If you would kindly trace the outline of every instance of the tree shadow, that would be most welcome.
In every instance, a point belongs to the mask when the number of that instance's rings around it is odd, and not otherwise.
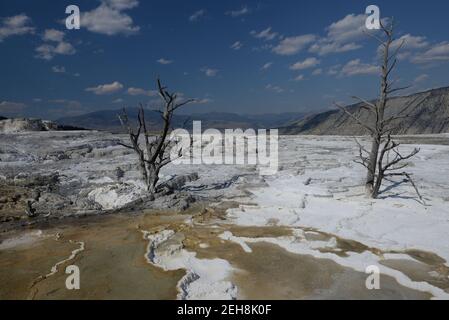
[[[400,181],[394,181],[390,179],[384,179],[391,183],[392,184],[386,187],[380,192],[380,197],[379,195],[378,199],[387,199],[389,198],[396,199],[413,200],[422,205],[427,205],[416,196],[404,195],[407,193],[405,192],[398,192],[387,194],[385,193],[388,193],[399,187],[403,184],[405,184],[409,183],[409,179],[403,179]]]

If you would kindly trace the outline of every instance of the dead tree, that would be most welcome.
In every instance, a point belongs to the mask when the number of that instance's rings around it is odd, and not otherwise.
[[[159,180],[159,174],[161,169],[172,161],[170,157],[170,150],[176,142],[169,138],[173,116],[176,110],[194,101],[194,99],[178,102],[177,94],[168,92],[165,87],[161,85],[160,79],[157,79],[158,91],[163,103],[163,109],[153,110],[161,115],[163,124],[160,132],[152,135],[147,126],[145,118],[145,111],[141,104],[138,113],[138,119],[137,130],[134,130],[130,124],[125,108],[123,114],[118,116],[123,128],[124,126],[129,134],[131,145],[120,143],[120,145],[135,151],[138,157],[140,170],[149,193],[153,194],[157,192],[157,184]],[[143,134],[143,145],[138,141]]]
[[[372,141],[370,150],[365,149],[357,140],[359,148],[359,158],[356,162],[362,165],[367,169],[367,173],[365,186],[367,196],[371,198],[377,198],[380,192],[380,189],[385,178],[402,176],[411,183],[422,202],[423,200],[418,190],[409,173],[402,171],[408,164],[406,161],[416,155],[421,150],[415,149],[409,153],[404,155],[400,153],[399,148],[400,144],[392,139],[392,133],[397,132],[401,127],[401,122],[411,115],[410,108],[417,103],[420,104],[425,98],[419,96],[407,102],[396,114],[386,117],[386,112],[389,107],[389,101],[392,94],[408,88],[409,87],[394,87],[395,81],[390,81],[391,75],[397,64],[397,55],[406,42],[404,40],[396,47],[397,41],[394,36],[394,22],[392,18],[386,27],[381,21],[381,26],[382,36],[370,34],[373,38],[380,42],[381,62],[381,71],[380,96],[375,102],[371,102],[358,97],[352,97],[360,102],[362,108],[371,114],[372,123],[365,122],[349,111],[343,106],[336,104],[347,116],[365,129],[370,134]]]

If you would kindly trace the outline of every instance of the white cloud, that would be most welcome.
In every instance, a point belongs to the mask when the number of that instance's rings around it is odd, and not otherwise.
[[[114,100],[113,99],[112,103],[117,104],[123,103],[125,101],[121,98],[119,98]]]
[[[237,17],[249,14],[250,13],[250,9],[246,6],[243,6],[241,9],[237,10],[230,11],[226,12],[226,15],[229,15],[233,17]]]
[[[397,58],[400,60],[405,60],[410,58],[412,54],[413,53],[409,51],[407,52],[400,52],[400,50],[397,54]],[[378,51],[379,56],[382,54],[380,53],[382,52]]]
[[[35,28],[30,25],[32,20],[28,16],[24,14],[3,18],[1,21],[0,28],[0,42],[9,37],[19,35],[34,34]]]
[[[315,67],[316,66],[320,64],[320,60],[319,60],[314,57],[310,57],[302,61],[299,61],[292,65],[290,67],[291,70],[302,70]]]
[[[127,14],[122,11],[131,9],[138,6],[139,2],[135,0],[102,0],[100,6],[90,11],[85,12],[81,16],[81,25],[88,30],[92,32],[111,36],[119,34],[130,35],[139,32],[140,28],[139,26],[135,26],[132,18]]]
[[[301,74],[299,75],[292,80],[294,81],[302,81],[306,78],[303,77],[305,76]]]
[[[269,62],[265,64],[261,67],[261,70],[266,70],[270,68],[273,64],[272,62]]]
[[[110,7],[117,10],[122,10],[131,9],[138,6],[139,4],[140,3],[136,0],[104,0],[101,2],[103,2],[109,6]]]
[[[428,78],[429,80],[429,75],[425,74],[421,74],[423,75],[420,75],[414,79],[414,83],[419,83],[427,80]]]
[[[204,98],[202,99],[197,99],[195,100],[195,104],[207,104],[215,102],[212,99],[208,98]]]
[[[239,41],[237,41],[231,45],[230,48],[236,50],[240,50],[243,46],[243,44]]]
[[[343,44],[336,42],[330,42],[326,39],[319,39],[318,42],[312,45],[309,50],[312,53],[316,53],[322,56],[333,53],[341,53],[350,51],[358,49],[362,47],[361,45],[354,43]]]
[[[202,71],[206,76],[210,77],[214,77],[218,74],[219,70],[206,67],[204,67],[199,70]]]
[[[283,93],[285,90],[282,88],[278,86],[270,84],[267,84],[269,85],[265,85],[267,86],[264,88],[268,90],[279,94],[279,93]]]
[[[206,12],[206,10],[205,9],[201,9],[195,12],[189,17],[189,21],[194,22],[198,21],[200,19],[205,16]]]
[[[417,54],[411,58],[411,62],[418,64],[432,64],[440,62],[445,62],[449,61],[449,42],[445,41],[432,46],[432,47],[424,52]]]
[[[317,75],[321,75],[323,72],[324,71],[320,68],[316,69],[312,72],[312,75],[317,76]]]
[[[54,58],[54,56],[58,55],[72,55],[76,53],[76,51],[72,44],[64,40],[64,36],[65,36],[64,32],[53,29],[46,29],[42,38],[46,42],[48,42],[37,47],[35,50],[37,53],[36,57],[42,59],[46,60],[50,60]],[[50,42],[51,44],[47,43]]]
[[[128,94],[132,96],[146,96],[153,97],[158,95],[158,92],[154,90],[145,90],[140,88],[136,88],[130,87],[127,91]]]
[[[175,92],[176,98],[177,101],[181,101],[186,100],[185,95],[184,93],[180,92]],[[160,101],[160,100],[161,99],[157,100]]]
[[[398,52],[397,57],[398,59],[403,60],[410,59],[414,55],[418,54],[419,51],[421,51],[429,46],[429,44],[426,37],[420,36],[415,36],[408,34],[406,34],[395,40],[394,40],[390,46],[390,52]],[[377,52],[380,57],[383,52],[383,46],[379,45]],[[399,49],[400,45],[402,47]]]
[[[280,55],[294,55],[302,50],[308,45],[315,40],[315,36],[311,34],[296,36],[292,37],[288,37],[280,41],[280,43],[275,47],[273,49],[274,52]]]
[[[327,37],[332,40],[341,43],[347,43],[353,41],[359,40],[365,37],[365,33],[366,28],[365,24],[367,16],[363,14],[357,15],[353,14],[349,14],[344,18],[338,21],[331,24],[327,29],[328,33]]]
[[[251,31],[250,33],[253,37],[267,41],[274,40],[278,35],[278,33],[274,32],[272,32],[272,28],[270,27],[267,28],[267,29],[260,31],[262,32]]]
[[[449,53],[449,42],[443,42],[434,46],[430,49],[424,53],[430,56],[435,56],[435,57],[439,56],[448,55]]]
[[[100,85],[96,87],[87,88],[85,89],[87,92],[91,92],[97,95],[103,95],[112,94],[119,91],[123,89],[123,85],[119,82],[116,81],[110,84],[108,84]]]
[[[350,14],[338,21],[333,23],[328,27],[326,29],[327,33],[326,37],[319,39],[315,44],[310,47],[309,51],[321,55],[321,56],[333,53],[340,53],[358,49],[362,47],[357,41],[366,38],[365,32],[365,23],[367,15],[362,14],[358,15]]]
[[[366,75],[371,74],[375,75],[379,74],[380,70],[381,69],[377,66],[368,64],[361,63],[360,59],[350,60],[341,70],[340,73],[341,76],[345,76]]]
[[[163,58],[161,58],[156,61],[160,64],[166,65],[174,63],[172,62],[174,61]]]
[[[398,53],[398,59],[407,60],[415,64],[428,64],[435,65],[440,62],[444,62],[449,61],[449,42],[446,41],[435,44],[431,44],[425,36],[416,36],[409,34],[405,34],[394,41],[391,45],[391,51],[397,50],[401,44],[403,44]],[[378,46],[378,54],[382,54],[382,47]]]
[[[337,65],[335,65],[331,67],[330,68],[327,73],[329,74],[327,75],[336,75],[338,74],[341,67],[341,65],[339,64]]]
[[[42,37],[44,41],[51,42],[61,42],[64,40],[64,36],[65,36],[64,32],[54,29],[49,29],[45,30],[43,37]]]
[[[404,45],[402,47],[403,50],[416,49],[421,49],[429,46],[429,44],[426,39],[426,37],[420,36],[413,36],[409,34],[407,34],[402,36],[394,41],[393,42],[390,47],[392,50],[396,50],[404,41]]]
[[[256,52],[269,51],[271,51],[273,47],[273,45],[268,43],[264,43],[263,45],[254,47],[251,49]]]
[[[61,42],[55,46],[54,45],[44,44],[36,48],[37,56],[35,57],[46,60],[51,60],[54,56],[59,54],[62,55],[72,55],[76,53],[76,51],[74,47],[69,43],[65,42]]]
[[[66,73],[66,70],[64,66],[53,66],[52,69],[53,72],[56,73]]]

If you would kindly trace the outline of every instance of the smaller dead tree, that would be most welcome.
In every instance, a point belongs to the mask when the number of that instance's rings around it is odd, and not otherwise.
[[[367,175],[365,185],[367,196],[371,198],[377,198],[384,180],[389,177],[402,177],[412,184],[422,203],[425,203],[412,179],[411,174],[401,170],[408,166],[407,160],[415,156],[421,150],[415,149],[407,154],[402,154],[399,150],[400,144],[392,139],[392,133],[400,131],[403,120],[411,116],[411,107],[421,104],[427,97],[417,96],[408,101],[398,112],[387,116],[390,106],[389,102],[393,93],[409,88],[407,87],[394,87],[395,81],[390,81],[391,75],[397,64],[397,56],[399,52],[404,45],[405,41],[400,42],[394,38],[394,22],[392,18],[388,26],[381,22],[381,29],[383,36],[378,37],[377,35],[369,34],[380,43],[381,61],[381,74],[380,97],[376,102],[371,102],[358,97],[352,97],[359,101],[361,105],[360,110],[365,110],[370,113],[371,119],[374,119],[372,123],[368,123],[348,110],[343,106],[336,104],[347,116],[365,129],[371,135],[371,148],[369,151],[356,140],[359,147],[359,159],[355,161],[364,166],[367,170]]]
[[[176,142],[169,138],[173,116],[176,110],[194,101],[193,99],[183,101],[179,103],[177,93],[169,93],[159,80],[157,80],[158,91],[163,103],[163,109],[153,110],[161,115],[162,123],[162,131],[153,135],[147,127],[147,123],[145,119],[145,111],[141,104],[138,113],[138,118],[137,131],[132,127],[125,109],[123,110],[123,114],[119,115],[119,119],[122,125],[128,132],[131,144],[120,143],[120,145],[135,151],[138,157],[140,170],[149,193],[153,194],[157,192],[157,184],[159,180],[159,174],[161,169],[170,163],[174,159],[170,159],[170,150]],[[142,135],[143,143],[139,143]],[[178,151],[181,155],[182,150]]]

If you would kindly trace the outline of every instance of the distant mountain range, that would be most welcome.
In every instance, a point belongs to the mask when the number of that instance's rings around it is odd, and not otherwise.
[[[240,115],[233,113],[225,113],[214,112],[210,113],[201,113],[189,115],[178,114],[174,116],[172,124],[173,128],[182,128],[191,129],[193,121],[201,121],[202,125],[202,129],[215,128],[220,130],[225,129],[234,129],[238,128],[245,129],[252,128],[256,129],[265,128],[274,128],[286,126],[303,118],[307,114],[301,113],[263,114],[259,115]],[[78,116],[62,118],[56,121],[60,125],[80,127],[88,129],[102,130],[114,132],[124,132],[118,117],[122,110],[104,110]],[[150,130],[156,131],[161,129],[161,117],[158,112],[147,110],[145,116]],[[136,124],[137,120],[138,108],[128,108],[126,111],[131,124]]]
[[[315,114],[297,113],[265,114],[257,115],[241,115],[233,113],[217,112],[186,115],[179,114],[174,116],[172,124],[173,128],[185,128],[190,130],[193,121],[201,121],[203,130],[210,128],[223,129],[249,128],[260,129],[278,128],[281,134],[326,135],[362,135],[367,134],[365,129],[356,124],[348,115],[336,109]],[[392,134],[418,134],[449,133],[449,87],[444,87],[401,97],[391,98],[386,113],[386,117],[399,112],[407,103],[414,101],[409,110],[411,114],[408,118],[401,120],[401,126]],[[73,117],[62,118],[56,121],[59,130],[68,130],[81,128],[108,131],[116,133],[124,131],[118,118],[122,110],[104,110]],[[369,123],[373,121],[373,115],[363,108],[361,104],[354,104],[346,108],[357,117]],[[157,131],[161,129],[161,123],[160,114],[154,111],[146,111],[146,120],[151,131]],[[130,121],[134,126],[137,122],[138,108],[128,108],[127,113]],[[0,121],[6,118],[0,117]]]
[[[408,110],[410,112],[409,117],[401,120],[400,127],[392,133],[395,134],[426,134],[445,133],[449,132],[449,87],[444,87],[414,94],[402,97],[395,97],[390,100],[386,113],[386,117],[399,113],[410,102],[414,101]],[[324,135],[362,135],[367,134],[366,130],[357,124],[345,113],[337,109],[308,116],[286,126],[280,127],[280,133],[285,134]],[[346,107],[351,113],[363,121],[368,123],[372,123],[374,115],[362,107],[361,103]]]

